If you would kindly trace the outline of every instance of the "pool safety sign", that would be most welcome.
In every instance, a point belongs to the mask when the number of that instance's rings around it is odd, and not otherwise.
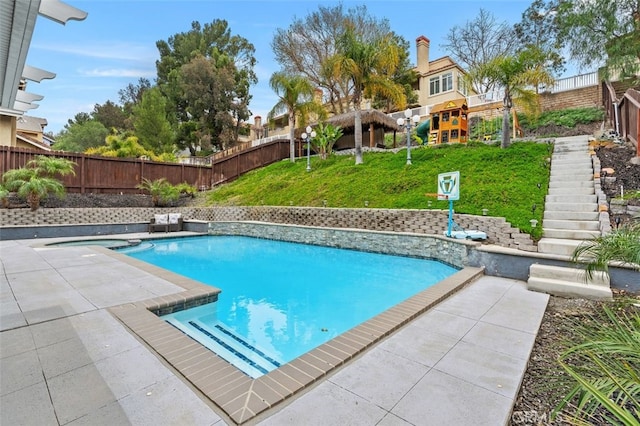
[[[438,193],[437,191],[438,200],[447,200],[452,201],[459,200],[460,188],[460,174],[459,170],[454,172],[442,173],[438,175]]]

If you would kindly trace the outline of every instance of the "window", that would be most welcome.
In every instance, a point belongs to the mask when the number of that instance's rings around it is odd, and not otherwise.
[[[457,90],[464,95],[467,96],[468,92],[467,85],[462,74],[458,74],[457,77]]]
[[[444,92],[453,90],[453,76],[451,72],[448,73],[443,75],[442,76],[442,91]]]
[[[435,95],[439,93],[440,93],[440,78],[439,76],[437,77],[431,77],[430,80],[430,95]]]
[[[430,96],[436,95],[442,92],[453,91],[453,74],[454,73],[450,72],[439,76],[431,77],[429,81],[430,81]]]

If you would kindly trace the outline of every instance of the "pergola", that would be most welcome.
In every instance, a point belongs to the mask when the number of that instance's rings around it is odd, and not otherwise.
[[[54,73],[26,65],[26,60],[31,41],[36,20],[38,15],[48,18],[63,25],[70,20],[85,20],[87,13],[62,2],[58,0],[1,0],[0,5],[0,145],[11,144],[15,139],[15,119],[29,110],[37,107],[36,102],[42,100],[43,96],[25,91],[27,80],[40,82],[44,79],[51,79],[55,77]]]

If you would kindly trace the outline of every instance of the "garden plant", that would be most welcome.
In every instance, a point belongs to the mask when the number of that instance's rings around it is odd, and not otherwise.
[[[32,211],[38,210],[42,199],[51,194],[61,198],[65,196],[66,190],[62,182],[55,177],[75,174],[74,167],[76,163],[63,158],[40,155],[29,161],[24,168],[23,167],[5,172],[2,177],[2,190],[0,190],[0,196],[5,202],[10,192],[16,192],[20,198],[25,199]]]

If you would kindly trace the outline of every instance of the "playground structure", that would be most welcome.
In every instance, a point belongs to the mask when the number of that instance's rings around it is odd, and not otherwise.
[[[476,114],[480,119],[478,127],[474,133],[480,135],[480,139],[487,141],[499,139],[502,132],[502,111],[503,105],[502,101],[489,102],[469,107],[465,98],[460,98],[436,105],[429,111],[429,118],[421,123],[416,129],[416,133],[419,138],[431,145],[454,143],[467,143],[472,133],[470,124],[472,114]],[[512,110],[513,130],[513,137],[522,136],[522,130],[519,125],[515,108]]]
[[[431,110],[430,115],[429,144],[466,143],[468,139],[468,109],[465,97],[460,99],[451,100],[435,106]]]

